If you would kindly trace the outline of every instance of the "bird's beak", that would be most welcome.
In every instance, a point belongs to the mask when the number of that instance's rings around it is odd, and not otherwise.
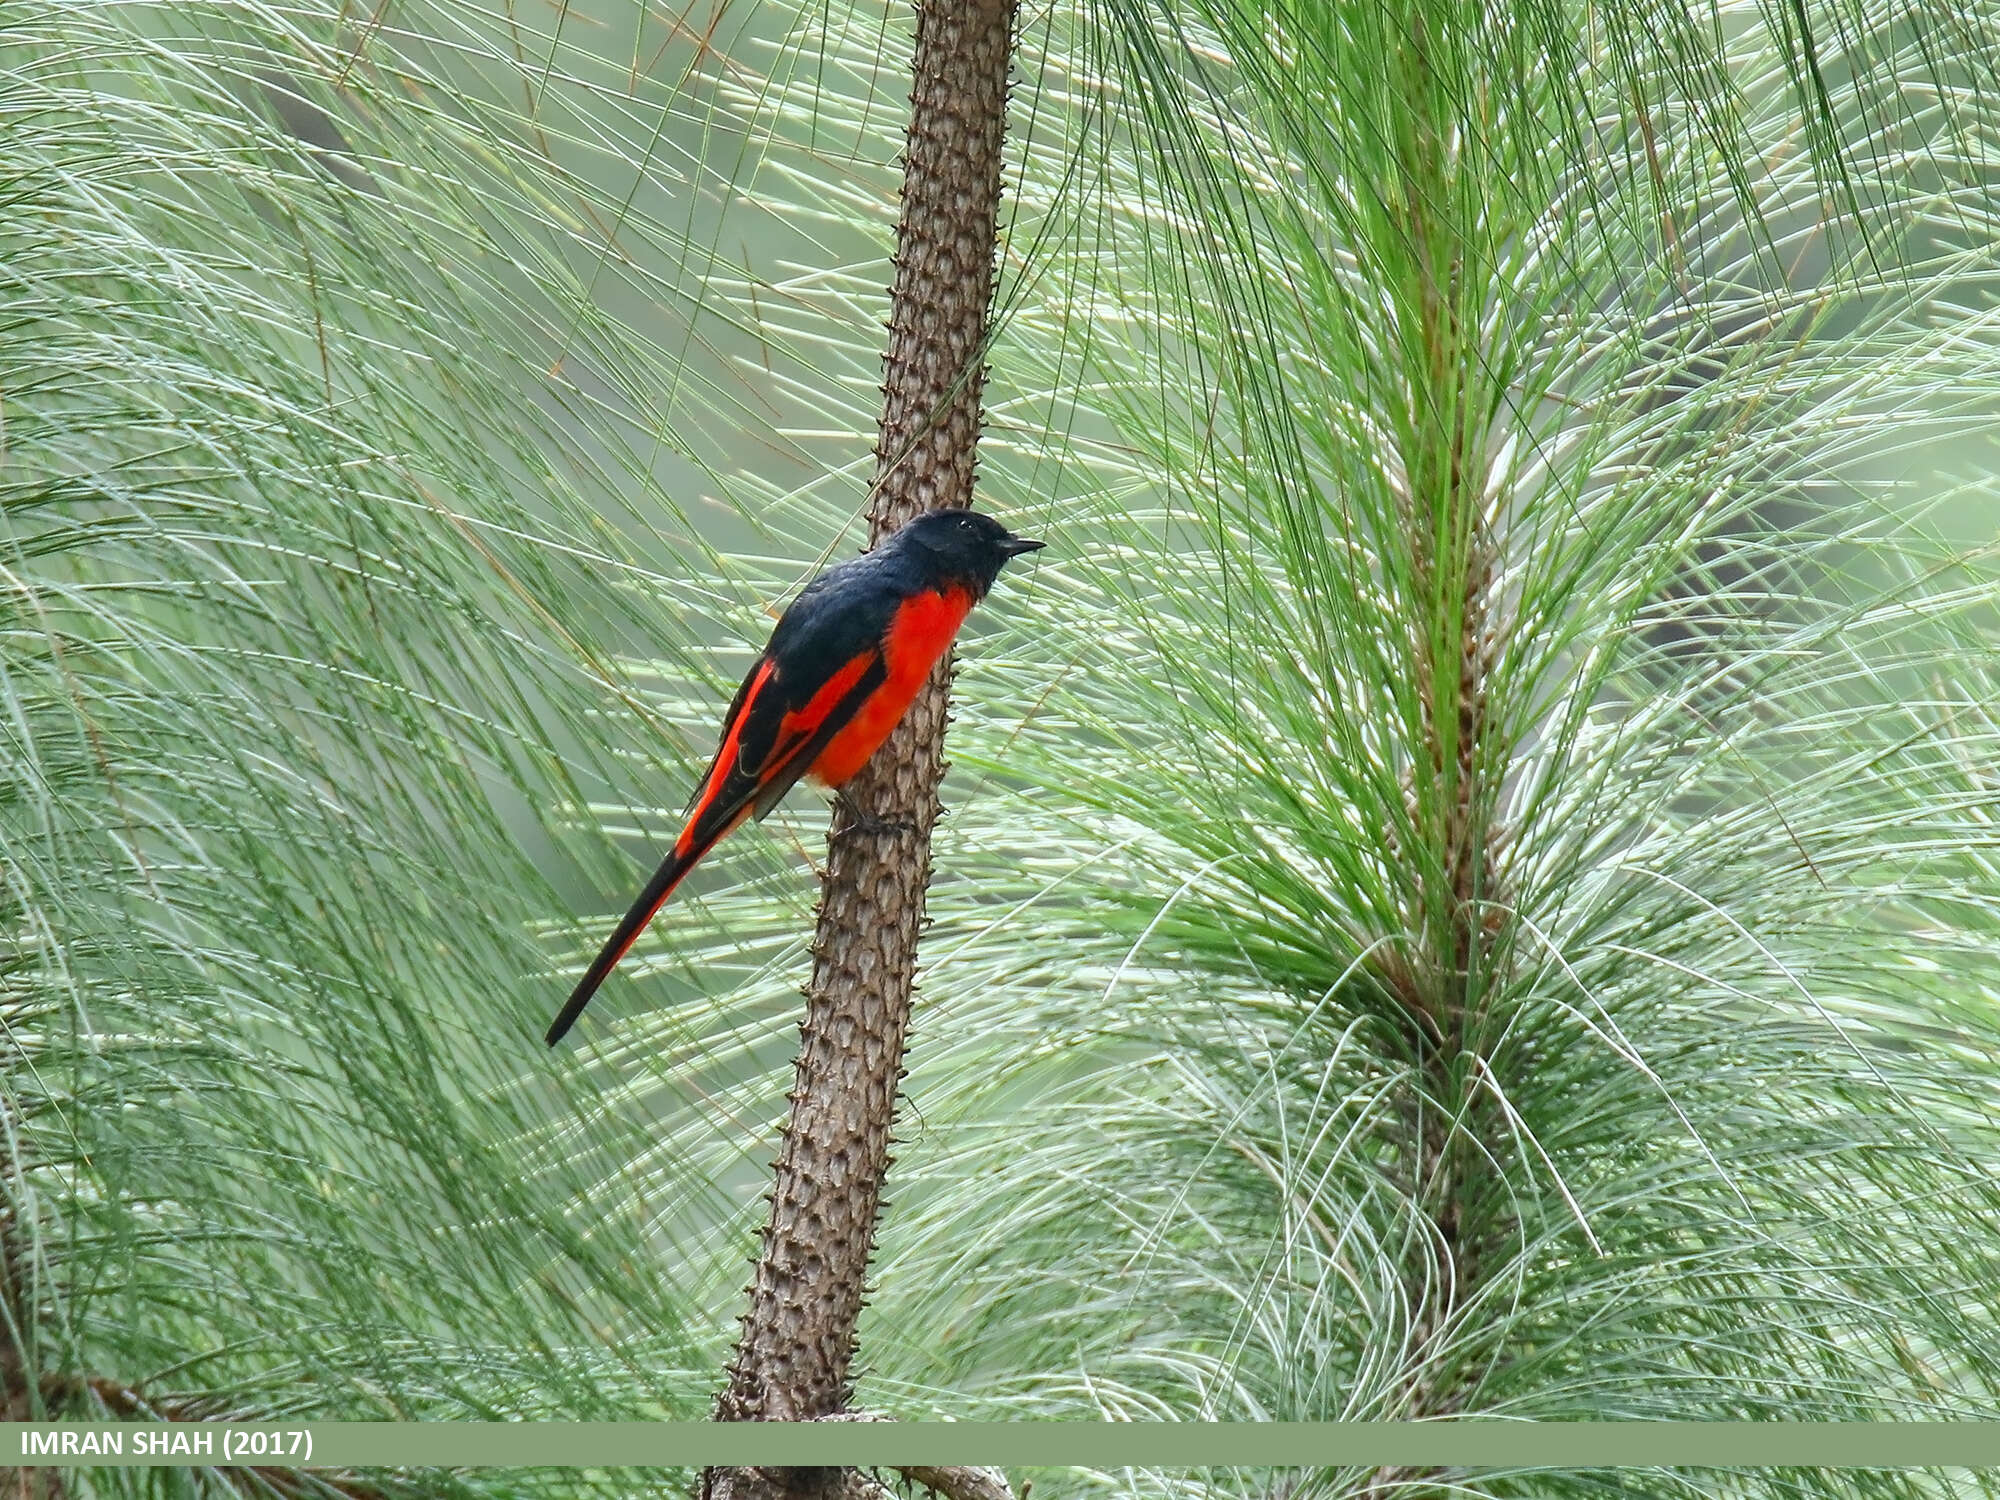
[[[1042,549],[1046,542],[1010,535],[1000,541],[999,545],[1001,550],[1007,557],[1011,557]]]

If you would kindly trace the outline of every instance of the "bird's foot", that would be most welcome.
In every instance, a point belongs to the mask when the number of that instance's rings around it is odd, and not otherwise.
[[[920,831],[918,825],[912,820],[901,818],[883,818],[855,812],[851,814],[843,830],[872,837],[915,837]]]

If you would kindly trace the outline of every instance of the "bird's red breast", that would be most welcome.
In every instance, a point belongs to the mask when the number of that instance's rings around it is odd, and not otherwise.
[[[838,787],[858,772],[899,722],[941,656],[948,649],[973,605],[972,593],[962,587],[948,586],[942,590],[924,590],[901,603],[883,636],[882,657],[887,680],[861,704],[848,724],[828,742],[805,775],[825,786]]]

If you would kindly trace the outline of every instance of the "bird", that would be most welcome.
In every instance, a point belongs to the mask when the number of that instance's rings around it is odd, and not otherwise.
[[[1010,558],[1041,549],[1046,543],[1014,535],[999,520],[971,510],[934,510],[914,517],[871,550],[819,572],[785,610],[727,710],[715,756],[691,798],[685,824],[671,849],[576,986],[545,1035],[549,1047],[559,1044],[602,984],[686,876],[720,840],[748,819],[765,816],[802,777],[835,789],[857,774],[902,718],[974,605],[985,597]]]

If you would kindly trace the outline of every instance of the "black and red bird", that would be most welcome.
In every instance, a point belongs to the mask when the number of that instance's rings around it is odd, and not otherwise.
[[[858,772],[903,716],[975,603],[986,595],[1007,560],[1045,544],[1015,536],[993,518],[969,511],[935,511],[916,517],[871,551],[828,568],[809,583],[782,616],[727,712],[717,753],[693,796],[686,824],[668,855],[579,982],[546,1034],[555,1046],[680,882],[722,838],[750,817],[763,817],[802,776],[835,788]]]

